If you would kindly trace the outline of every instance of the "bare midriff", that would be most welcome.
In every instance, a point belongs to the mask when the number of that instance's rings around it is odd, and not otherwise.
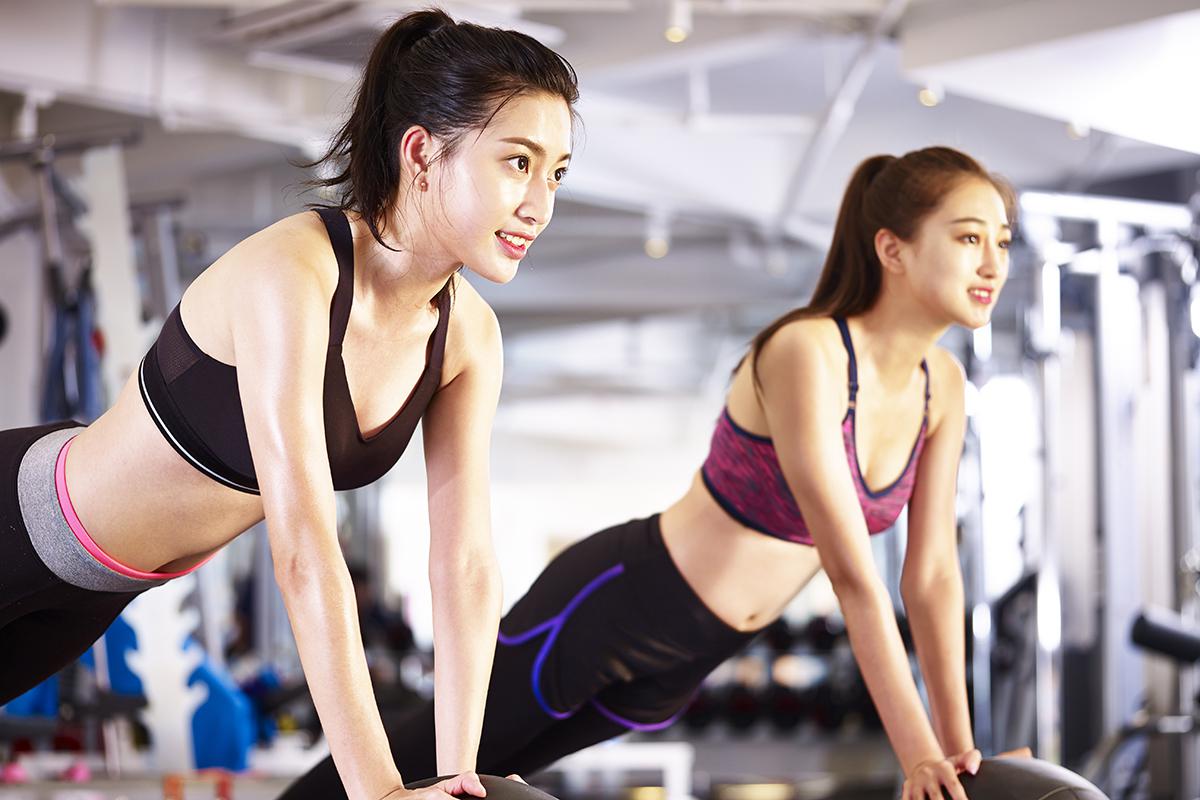
[[[263,518],[262,498],[221,486],[185,462],[172,448],[152,422],[136,386],[136,373],[125,385],[112,408],[74,438],[66,463],[66,481],[76,513],[95,543],[117,561],[141,571],[174,573],[188,570]]]
[[[746,527],[729,516],[713,499],[697,473],[685,495],[662,513],[660,523],[665,544],[673,560],[688,583],[710,610],[732,627],[745,631],[761,628],[779,616],[785,607],[822,567],[816,548],[771,537]]]

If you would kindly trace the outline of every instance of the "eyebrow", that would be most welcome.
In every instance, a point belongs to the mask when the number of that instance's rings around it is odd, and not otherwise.
[[[982,225],[986,227],[987,224],[985,220],[975,217],[963,217],[951,221],[949,224],[970,223],[974,223]],[[1011,231],[1011,226],[1005,222],[1001,227]]]
[[[539,157],[546,157],[546,151],[544,147],[530,139],[523,137],[511,137],[500,140],[506,143],[521,145],[527,148]],[[561,156],[558,160],[559,162],[570,159],[572,154],[568,153]]]

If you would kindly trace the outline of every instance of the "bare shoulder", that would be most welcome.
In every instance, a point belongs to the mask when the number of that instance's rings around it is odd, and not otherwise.
[[[302,212],[285,218],[247,237],[232,248],[212,266],[220,272],[236,273],[241,290],[251,292],[260,287],[273,291],[284,290],[296,280],[316,280],[330,296],[336,286],[338,272],[336,259],[327,232],[318,216],[310,212]]]
[[[764,385],[773,381],[791,382],[797,378],[821,380],[832,379],[844,373],[847,357],[836,323],[829,317],[809,317],[791,321],[779,328],[761,348],[758,357],[758,375]]]
[[[285,218],[247,237],[228,250],[190,284],[183,296],[179,310],[188,332],[204,352],[225,363],[237,364],[237,341],[250,318],[277,324],[289,316],[297,324],[328,317],[328,307],[337,285],[338,267],[327,233],[318,216],[310,212],[302,212]]]
[[[445,362],[446,368],[443,383],[447,383],[464,370],[475,367],[499,368],[502,349],[501,333],[497,317],[493,309],[464,276],[459,273],[452,277],[454,298],[447,333]]]
[[[930,406],[930,434],[934,432],[947,414],[963,408],[966,379],[964,366],[948,349],[936,345],[930,352],[926,360],[929,372]]]

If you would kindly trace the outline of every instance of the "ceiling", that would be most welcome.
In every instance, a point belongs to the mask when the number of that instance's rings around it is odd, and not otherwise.
[[[909,0],[691,0],[691,35],[676,45],[662,35],[678,0],[480,0],[443,4],[455,16],[523,30],[554,46],[572,62],[581,77],[583,130],[555,219],[510,286],[480,286],[510,331],[658,315],[709,322],[739,338],[775,312],[801,301],[815,280],[843,185],[861,158],[939,143],[963,148],[1022,188],[1083,190],[1096,183],[1200,166],[1200,110],[1192,80],[1200,71],[1200,3],[1173,0]],[[210,256],[262,225],[302,207],[303,171],[287,162],[316,154],[344,111],[372,39],[395,16],[423,4],[400,2],[218,2],[214,0],[0,0],[0,130],[19,135],[136,125],[142,140],[124,154],[132,197],[179,197],[183,224],[207,242]],[[28,175],[13,164],[0,169],[0,215],[31,200]],[[671,238],[667,256],[651,260],[642,248],[653,227]],[[923,107],[916,98],[923,86],[943,95],[937,107]],[[697,346],[710,362],[712,343],[697,335]]]

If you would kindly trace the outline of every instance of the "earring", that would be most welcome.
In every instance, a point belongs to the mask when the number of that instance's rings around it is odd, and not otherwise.
[[[419,187],[421,191],[428,191],[428,183],[426,179],[422,178],[420,182]]]

